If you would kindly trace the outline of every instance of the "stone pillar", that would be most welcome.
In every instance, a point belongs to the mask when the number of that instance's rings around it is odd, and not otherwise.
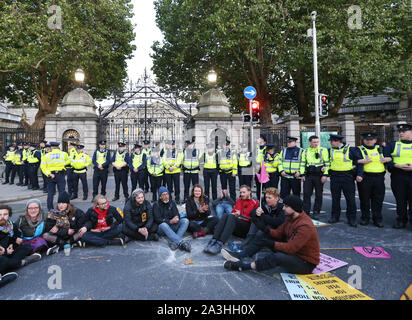
[[[301,146],[301,141],[300,122],[301,118],[297,115],[288,115],[284,120],[287,130],[288,137],[289,136],[298,138],[297,142],[297,146]]]
[[[98,132],[98,117],[96,113],[96,107],[93,99],[89,93],[80,88],[76,88],[65,95],[56,114],[47,116],[44,119],[46,123],[45,126],[45,139],[48,141],[54,141],[58,142],[63,146],[64,139],[69,137],[64,136],[67,132],[72,131],[77,133],[81,144],[85,146],[84,152],[92,157],[97,146]],[[91,167],[88,168],[88,176],[92,175],[93,171]]]
[[[354,116],[349,114],[350,115],[344,115],[339,117],[338,119],[339,125],[341,129],[342,130],[341,135],[345,137],[344,141],[349,145],[352,146],[356,146],[355,131],[355,129]]]

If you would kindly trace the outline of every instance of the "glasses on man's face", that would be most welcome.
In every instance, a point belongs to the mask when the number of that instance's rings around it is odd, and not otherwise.
[[[38,207],[28,207],[28,210],[35,211],[33,210],[37,210],[41,207],[36,206]]]
[[[98,203],[98,206],[105,206],[108,202],[107,201],[103,203]]]

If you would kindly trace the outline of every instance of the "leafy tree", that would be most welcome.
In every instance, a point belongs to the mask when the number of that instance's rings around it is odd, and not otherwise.
[[[95,1],[91,0],[75,1],[30,0],[22,1],[7,0],[0,2],[0,99],[6,99],[21,106],[37,106],[38,110],[32,128],[44,128],[43,116],[54,114],[61,99],[74,85],[74,71],[80,66],[85,72],[89,93],[96,99],[102,99],[114,91],[123,88],[126,76],[126,60],[132,57],[132,53],[135,48],[131,43],[135,36],[131,22],[132,6],[129,0],[107,0]],[[23,118],[24,126],[30,126]]]
[[[193,101],[192,91],[206,88],[205,75],[212,66],[220,77],[219,85],[228,97],[235,112],[245,111],[246,104],[242,89],[248,85],[256,86],[263,109],[263,124],[270,123],[270,113],[275,112],[281,115],[285,112],[298,113],[306,122],[312,122],[311,112],[314,108],[312,40],[307,38],[307,29],[312,27],[310,13],[316,9],[318,15],[316,24],[317,28],[319,75],[319,87],[321,92],[329,95],[329,101],[334,106],[330,113],[336,114],[341,106],[344,98],[363,94],[378,93],[387,87],[394,87],[405,91],[411,88],[410,47],[410,33],[407,29],[408,9],[406,0],[390,4],[382,0],[365,0],[355,2],[360,6],[362,26],[359,30],[348,25],[355,13],[348,10],[351,4],[341,0],[322,1],[284,0],[235,0],[217,1],[195,0],[156,0],[157,25],[163,33],[164,40],[153,44],[154,71],[160,84],[180,93],[181,97],[188,101]]]

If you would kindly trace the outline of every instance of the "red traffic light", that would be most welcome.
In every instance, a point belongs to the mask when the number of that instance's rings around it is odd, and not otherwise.
[[[327,102],[327,97],[326,96],[322,96],[321,99],[323,103]]]
[[[260,107],[260,105],[259,101],[254,100],[253,102],[252,100],[251,106],[253,111],[258,111]]]

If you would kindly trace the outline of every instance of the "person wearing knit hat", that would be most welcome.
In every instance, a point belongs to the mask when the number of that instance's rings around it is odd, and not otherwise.
[[[38,199],[31,199],[26,202],[25,211],[25,215],[19,216],[15,223],[18,226],[21,237],[23,239],[23,244],[29,244],[32,248],[32,253],[39,252],[48,248],[47,241],[42,238],[44,230],[45,221],[47,217],[47,212],[42,211],[41,201]]]
[[[311,219],[302,209],[303,203],[299,197],[292,195],[285,197],[283,203],[283,208],[286,218],[285,222],[275,229],[266,226],[264,233],[259,234],[247,245],[240,252],[230,252],[223,257],[228,260],[224,264],[224,268],[237,271],[250,270],[262,271],[276,267],[282,267],[286,269],[285,272],[297,274],[310,274],[319,263],[320,259],[320,255],[319,240],[317,232]],[[249,262],[243,262],[243,258],[249,257],[265,247],[269,247],[273,252],[263,258],[259,258],[251,263]]]
[[[162,186],[158,189],[159,199],[153,206],[154,223],[158,224],[158,232],[159,236],[166,236],[169,240],[169,247],[173,250],[180,249],[189,252],[191,251],[191,245],[189,241],[181,240],[189,225],[189,220],[186,218],[181,218],[175,202],[170,199],[170,195],[168,189]]]
[[[124,221],[122,231],[125,236],[125,243],[132,239],[142,241],[158,241],[160,237],[156,234],[158,227],[153,218],[152,207],[149,201],[145,200],[144,189],[138,188],[133,191],[131,196],[124,205]]]
[[[70,204],[70,195],[65,191],[58,195],[57,205],[57,209],[51,209],[45,222],[45,227],[43,237],[52,246],[47,250],[46,255],[48,255],[56,253],[63,248],[65,244],[73,245],[79,241],[86,230],[80,231],[83,226],[83,222],[84,212]],[[78,243],[79,246],[83,246],[81,244]]]

